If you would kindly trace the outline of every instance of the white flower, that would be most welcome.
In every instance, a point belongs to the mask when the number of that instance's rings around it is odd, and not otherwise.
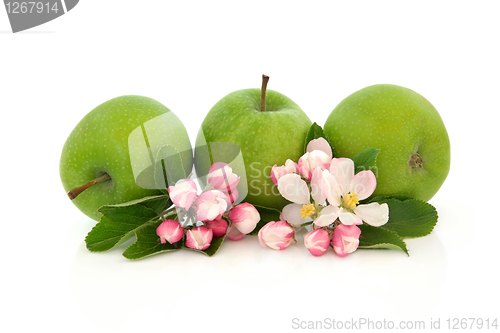
[[[303,223],[307,222],[307,218],[312,218],[314,223],[319,227],[327,226],[334,222],[338,215],[339,208],[331,205],[324,207],[326,197],[321,190],[322,172],[320,167],[316,167],[312,173],[311,182],[311,192],[307,183],[297,174],[289,174],[285,175],[278,180],[278,189],[282,196],[293,203],[284,207],[281,214],[281,218],[293,226],[296,230],[300,229]],[[314,202],[311,204],[311,195]]]
[[[374,191],[376,187],[376,178],[372,171],[367,170],[354,174],[354,165],[353,161],[347,158],[335,158],[331,161],[329,170],[323,170],[320,186],[329,203],[338,208],[338,217],[344,225],[362,224],[364,222],[373,226],[380,226],[385,224],[388,220],[388,205],[376,203],[364,204],[359,204],[359,201],[368,198]]]

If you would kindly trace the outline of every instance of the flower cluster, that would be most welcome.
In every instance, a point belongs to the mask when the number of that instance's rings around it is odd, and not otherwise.
[[[174,186],[169,186],[168,191],[171,199],[177,210],[177,216],[175,220],[169,219],[162,222],[155,231],[160,238],[161,243],[167,243],[174,244],[180,241],[185,237],[185,245],[190,248],[203,251],[209,247],[214,237],[218,238],[225,235],[232,240],[240,240],[247,234],[253,231],[260,219],[259,213],[253,205],[246,203],[235,205],[238,195],[237,186],[240,178],[232,172],[232,168],[226,163],[217,162],[210,167],[208,177],[208,184],[203,193],[198,194],[198,189],[195,182],[190,179],[179,179]]]
[[[283,197],[292,202],[283,208],[281,215],[281,221],[272,221],[265,225],[259,232],[259,240],[262,246],[280,250],[289,246],[294,238],[295,232],[308,225],[312,225],[312,230],[304,236],[304,244],[313,256],[319,256],[325,253],[330,245],[338,256],[344,256],[355,251],[358,247],[361,231],[357,226],[364,222],[373,226],[381,226],[388,221],[388,205],[376,203],[360,204],[361,200],[366,199],[373,193],[376,187],[376,178],[372,171],[364,170],[355,174],[354,162],[347,158],[333,158],[332,150],[326,139],[321,138],[309,141],[305,154],[296,163],[288,159],[284,166],[273,166],[271,173],[271,179]]]

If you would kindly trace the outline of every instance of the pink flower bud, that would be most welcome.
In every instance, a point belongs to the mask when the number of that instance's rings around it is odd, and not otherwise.
[[[166,243],[167,241],[171,244],[175,243],[182,239],[184,231],[180,223],[176,221],[170,219],[163,222],[157,227],[156,232],[160,239],[161,243]]]
[[[297,163],[296,163],[289,159],[288,158],[284,166],[277,166],[276,164],[272,167],[270,175],[271,177],[272,182],[276,185],[278,185],[278,180],[283,176],[290,173],[298,173],[299,169]]]
[[[258,238],[260,243],[263,247],[269,247],[276,250],[282,250],[288,247],[291,243],[294,236],[294,230],[287,222],[283,221],[271,221],[261,228],[258,234]]]
[[[359,244],[359,238],[362,231],[355,225],[348,225],[340,224],[335,228],[332,239],[332,244],[333,248],[337,255],[341,256],[345,256],[350,253],[354,252],[357,248]]]
[[[283,166],[277,166],[277,164],[275,164],[272,168],[270,174],[271,180],[275,186],[276,185],[277,185],[280,178],[288,173]]]
[[[227,221],[226,221],[222,219],[213,219],[215,220],[205,222],[205,226],[209,229],[213,231],[213,236],[217,238],[224,236],[226,232],[228,225]]]
[[[298,164],[299,170],[303,177],[307,179],[307,180],[311,180],[312,176],[312,173],[316,167],[320,167],[321,170],[328,169],[331,159],[326,153],[320,150],[316,150],[309,152],[307,152],[299,159]]]
[[[207,249],[210,245],[213,238],[213,231],[203,226],[199,226],[187,231],[186,237],[186,241],[185,243],[187,247],[198,250],[203,250]]]
[[[312,255],[316,256],[320,256],[324,254],[327,250],[329,246],[330,242],[330,237],[328,232],[321,228],[319,229],[315,229],[308,233],[304,237],[304,242],[306,247]]]
[[[195,204],[195,210],[198,220],[203,221],[208,221],[216,219],[221,217],[226,210],[227,206],[226,198],[225,194],[220,191],[216,190],[212,190],[203,193],[196,199]]]
[[[232,240],[233,241],[237,241],[242,239],[243,237],[244,239],[245,234],[243,234],[236,228],[234,224],[233,224],[228,228],[227,232],[226,237]]]
[[[235,189],[228,193],[229,192],[220,191],[223,192],[225,194],[226,198],[227,206],[228,208],[233,206],[236,202],[239,196],[239,193],[236,187]]]
[[[237,175],[232,172],[232,168],[228,164],[220,162],[216,162],[210,167],[208,176],[208,183],[212,185],[216,189],[227,193],[228,192],[235,189],[238,184],[240,179]]]
[[[260,220],[260,215],[256,208],[252,205],[246,202],[238,205],[233,208],[229,211],[229,219],[238,230],[243,234],[247,234],[254,230],[257,224]]]
[[[171,199],[175,206],[189,210],[189,209],[195,200],[197,195],[197,188],[195,182],[189,179],[181,179],[176,182],[175,186],[169,186],[168,191]]]

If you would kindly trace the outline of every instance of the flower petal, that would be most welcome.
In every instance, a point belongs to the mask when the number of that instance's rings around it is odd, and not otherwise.
[[[320,187],[322,191],[325,195],[328,201],[331,205],[340,206],[341,200],[342,190],[336,179],[332,176],[328,170],[322,170],[322,177],[319,182]]]
[[[340,221],[345,225],[358,225],[362,224],[362,219],[358,216],[354,214],[343,209],[340,209],[339,216]]]
[[[258,240],[262,247],[269,247],[264,239],[264,235],[267,234],[267,230],[273,225],[277,222],[274,221],[270,221],[261,228],[258,233]]]
[[[217,237],[216,238],[224,236],[228,227],[228,224],[226,220],[222,219],[213,219],[215,220],[205,222],[205,227],[213,231],[213,237]]]
[[[187,231],[186,236],[186,240],[185,245],[190,248],[198,250],[203,250],[207,249],[210,245],[213,238],[213,231],[203,226],[199,226]]]
[[[326,197],[321,188],[322,176],[322,171],[320,167],[316,167],[313,171],[310,186],[311,184],[311,195],[314,201],[318,204],[322,204],[326,201]]]
[[[245,202],[236,206],[229,211],[229,218],[232,223],[242,234],[247,234],[254,230],[257,224],[260,220],[260,215],[256,208],[252,205],[246,202]]]
[[[161,243],[166,243],[167,241],[171,244],[175,243],[182,239],[183,235],[184,235],[184,231],[180,223],[174,220],[169,219],[164,221],[157,227],[156,232],[160,239]]]
[[[195,206],[195,210],[198,220],[203,221],[213,220],[214,219],[221,216],[225,211],[227,207],[226,196],[223,192],[216,190],[211,190],[203,193],[197,198],[194,204]]]
[[[275,186],[276,185],[277,185],[278,180],[284,175],[288,173],[285,168],[286,167],[281,166],[277,166],[276,163],[272,168],[270,174],[271,180]]]
[[[300,212],[304,205],[292,203],[285,206],[282,211],[281,216],[280,218],[285,221],[286,221],[290,224],[295,228],[300,230],[301,224],[306,223],[306,219],[302,219],[302,215]]]
[[[359,239],[361,231],[357,226],[353,225],[346,225],[340,224],[335,228],[332,239],[332,244],[333,248],[337,255],[341,256],[345,256],[350,253],[354,252],[357,248],[359,244]]]
[[[304,243],[306,247],[312,255],[316,256],[320,256],[324,254],[327,250],[329,246],[330,242],[330,237],[328,232],[320,228],[321,229],[316,229],[310,232],[304,236]]]
[[[380,204],[375,202],[368,204],[362,205],[358,205],[354,210],[355,214],[365,222],[373,226],[380,226],[385,224],[388,220],[389,216],[389,211],[387,203]]]
[[[299,173],[299,171],[298,164],[293,161],[289,159],[287,159],[284,166],[285,170],[289,173]]]
[[[264,247],[269,247],[275,250],[283,250],[291,244],[294,233],[293,229],[287,222],[283,221],[276,221],[278,222],[271,221],[261,228],[258,234],[260,244]]]
[[[350,189],[349,190],[349,185],[351,180],[354,176],[354,163],[351,159],[345,158],[334,158],[331,162],[329,170],[332,176],[336,179],[342,190],[342,195],[344,196],[349,193]]]
[[[357,199],[362,200],[368,198],[374,191],[376,187],[377,182],[374,173],[370,170],[365,170],[356,174],[350,181],[349,190],[357,194],[358,195]]]
[[[311,140],[308,144],[306,150],[307,152],[311,152],[315,150],[319,150],[325,152],[330,159],[332,159],[333,155],[332,150],[329,144],[324,138],[320,137],[321,138]]]
[[[181,192],[197,192],[197,188],[196,184],[193,180],[189,179],[181,179],[176,182],[175,187]]]
[[[317,167],[319,167],[323,170],[329,168],[331,159],[326,153],[320,150],[314,150],[310,152],[307,152],[299,159],[298,164],[299,171],[302,175],[302,176],[308,180],[311,180],[313,170]]]
[[[339,212],[339,208],[336,206],[329,205],[321,210],[317,217],[314,221],[314,224],[319,227],[323,227],[327,226],[331,224],[337,219]]]
[[[233,173],[231,168],[228,164],[221,162],[216,162],[210,167],[209,172],[207,176],[207,181],[216,189],[222,191],[229,192],[229,190],[234,190],[239,183],[240,177]]]
[[[196,185],[193,180],[187,179],[181,179],[175,183],[175,186],[169,186],[168,189],[169,195],[175,206],[188,210],[191,206],[196,198],[197,194],[197,189]]]
[[[297,174],[288,174],[281,177],[278,181],[278,189],[281,195],[286,199],[292,202],[300,204],[310,204],[310,194],[309,189],[306,182]]]
[[[228,238],[233,241],[237,241],[242,239],[243,237],[244,239],[245,234],[242,234],[233,224],[228,227],[226,234],[227,238]]]

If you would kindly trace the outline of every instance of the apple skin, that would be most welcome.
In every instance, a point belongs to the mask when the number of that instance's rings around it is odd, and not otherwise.
[[[380,84],[364,88],[350,95],[338,104],[326,120],[324,128],[325,135],[333,146],[335,157],[352,157],[367,148],[374,147],[380,149],[377,159],[377,186],[373,196],[380,195],[402,194],[426,201],[432,198],[446,179],[450,166],[450,144],[448,135],[440,115],[431,103],[422,96],[412,90],[396,85]]]
[[[261,89],[243,89],[231,93],[227,95],[214,105],[205,118],[198,133],[195,152],[195,168],[198,176],[206,175],[211,162],[229,162],[235,156],[228,156],[226,161],[221,150],[214,154],[212,142],[230,142],[239,146],[244,165],[231,164],[233,171],[241,177],[238,189],[240,196],[239,201],[244,200],[252,204],[281,210],[289,202],[281,196],[270,178],[270,172],[273,165],[283,165],[287,159],[298,160],[303,153],[305,138],[311,125],[311,121],[298,105],[281,93],[268,89],[266,93],[266,112],[260,112],[261,94]],[[204,150],[200,148],[206,142],[212,147],[210,153],[211,161],[205,155]],[[202,177],[199,182],[206,184]]]
[[[147,97],[130,95],[112,99],[98,106],[90,112],[78,123],[65,142],[60,159],[60,176],[65,192],[69,191],[107,173],[110,175],[111,179],[95,185],[89,188],[72,200],[76,207],[89,217],[98,221],[102,215],[97,210],[104,205],[118,204],[148,196],[162,194],[159,189],[153,189],[143,188],[137,185],[133,173],[129,151],[129,136],[132,131],[144,124],[149,120],[168,113],[169,119],[177,120],[177,124],[168,127],[156,128],[147,133],[150,141],[154,139],[165,140],[164,133],[169,132],[174,132],[175,136],[168,139],[170,144],[176,145],[179,150],[189,151],[184,163],[186,169],[192,170],[192,154],[191,145],[186,130],[178,118],[166,107],[155,100]]]

